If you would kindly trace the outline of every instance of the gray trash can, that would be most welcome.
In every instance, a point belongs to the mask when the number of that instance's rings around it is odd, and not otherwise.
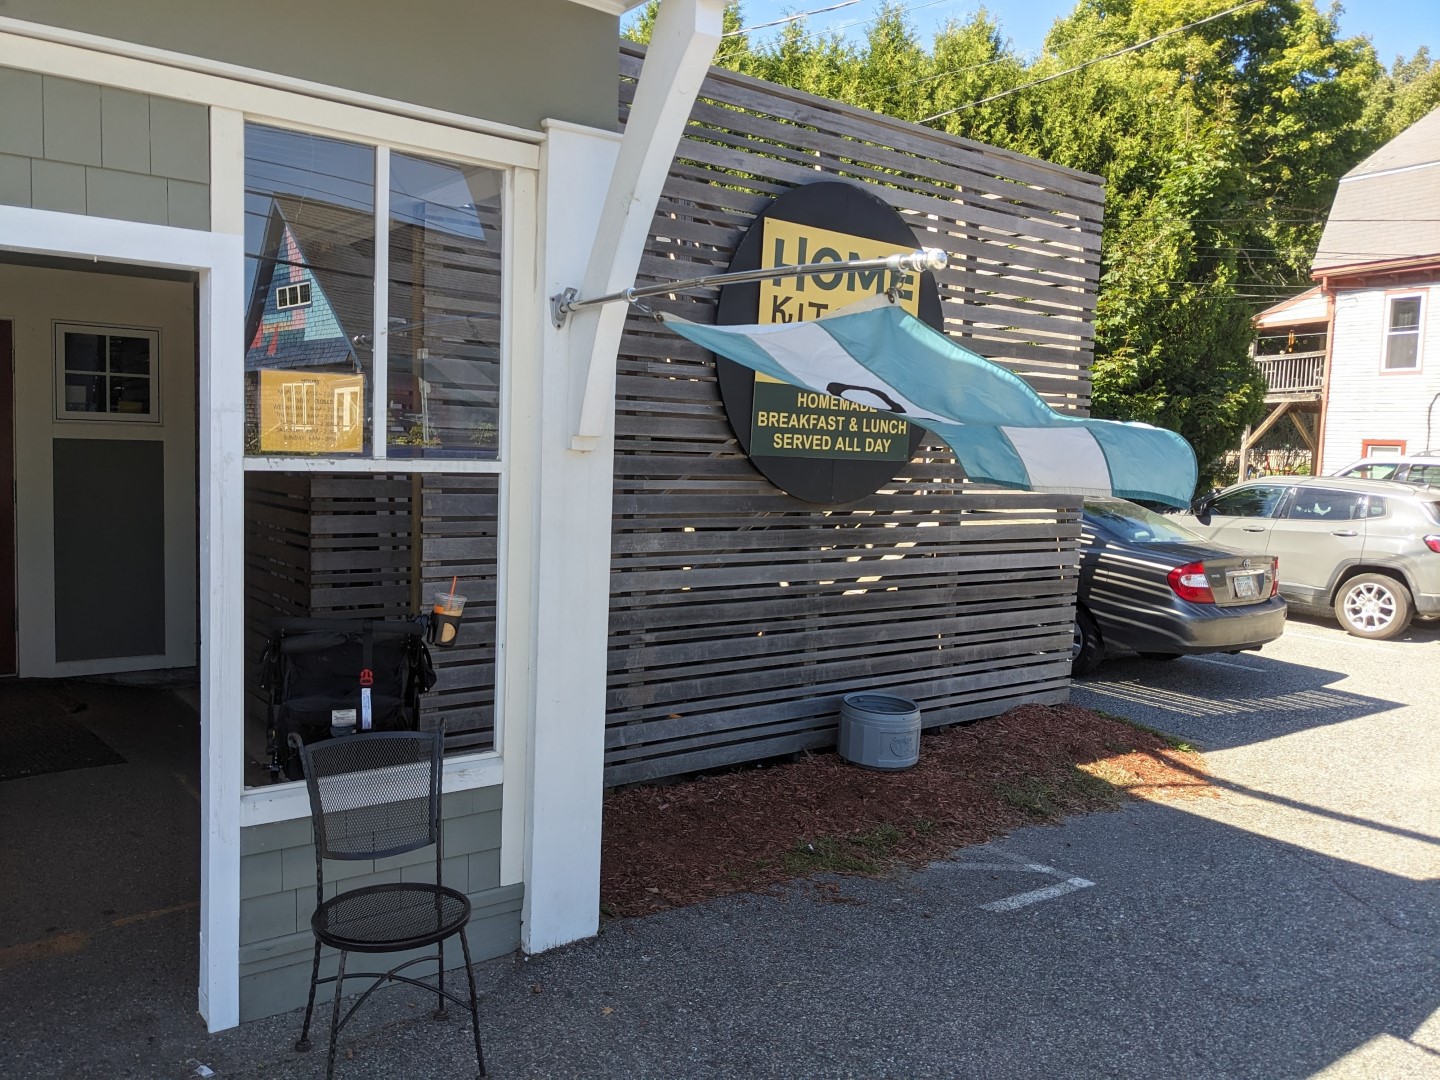
[[[895,695],[871,692],[848,694],[842,700],[837,749],[841,757],[853,763],[876,769],[904,769],[918,762],[921,725],[920,709],[915,702]]]

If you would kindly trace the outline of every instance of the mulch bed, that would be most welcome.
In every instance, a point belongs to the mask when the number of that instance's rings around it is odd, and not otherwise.
[[[918,765],[891,773],[859,768],[830,753],[811,753],[795,761],[699,778],[668,786],[632,788],[608,793],[605,804],[601,891],[603,912],[611,917],[640,915],[731,893],[765,891],[780,883],[815,872],[881,874],[942,859],[956,848],[988,840],[1021,826],[1122,805],[1127,798],[1168,799],[1211,795],[1201,757],[1156,734],[1081,706],[1026,705],[990,719],[924,734]]]

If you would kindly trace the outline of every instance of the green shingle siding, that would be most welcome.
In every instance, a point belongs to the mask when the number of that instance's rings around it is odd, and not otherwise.
[[[0,67],[0,204],[202,230],[209,228],[209,112],[203,106]]]
[[[308,922],[315,903],[315,862],[309,818],[246,828],[241,830],[241,1020],[250,1020],[304,1005],[314,945]],[[496,786],[447,794],[444,799],[444,872],[446,884],[466,891],[474,905],[469,934],[473,959],[478,961],[512,952],[519,940],[522,886],[500,886],[501,787]],[[434,849],[426,849],[380,860],[327,861],[325,896],[333,896],[337,890],[395,881],[434,880]],[[446,948],[447,968],[463,963],[457,941]],[[335,955],[326,949],[322,975],[334,972]]]

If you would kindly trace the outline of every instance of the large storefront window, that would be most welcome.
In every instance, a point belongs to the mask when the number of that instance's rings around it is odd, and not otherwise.
[[[503,171],[442,161],[252,123],[246,127],[246,451],[252,457],[492,459],[498,454],[501,386],[501,258]],[[377,262],[382,263],[383,287],[376,288]]]

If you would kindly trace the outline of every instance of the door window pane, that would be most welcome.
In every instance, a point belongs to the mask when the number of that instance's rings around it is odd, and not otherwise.
[[[1232,491],[1216,499],[1211,505],[1212,513],[1224,516],[1257,517],[1271,517],[1286,489],[1282,486],[1258,485]]]
[[[498,451],[500,412],[502,173],[494,169],[443,162],[395,153],[391,154],[388,292],[388,354],[387,455],[391,457],[494,457]]]
[[[1305,520],[1338,521],[1365,517],[1365,496],[1357,493],[1307,488],[1299,488],[1286,516],[1291,519]]]
[[[249,454],[346,456],[368,451],[375,271],[374,150],[367,146],[256,125],[246,125],[246,449]]]
[[[68,332],[64,335],[64,370],[73,372],[86,371],[104,372],[105,368],[105,336],[100,334]]]
[[[158,336],[154,331],[58,324],[56,328],[57,386],[56,418],[158,421],[158,404],[154,387],[155,365],[158,349]]]

